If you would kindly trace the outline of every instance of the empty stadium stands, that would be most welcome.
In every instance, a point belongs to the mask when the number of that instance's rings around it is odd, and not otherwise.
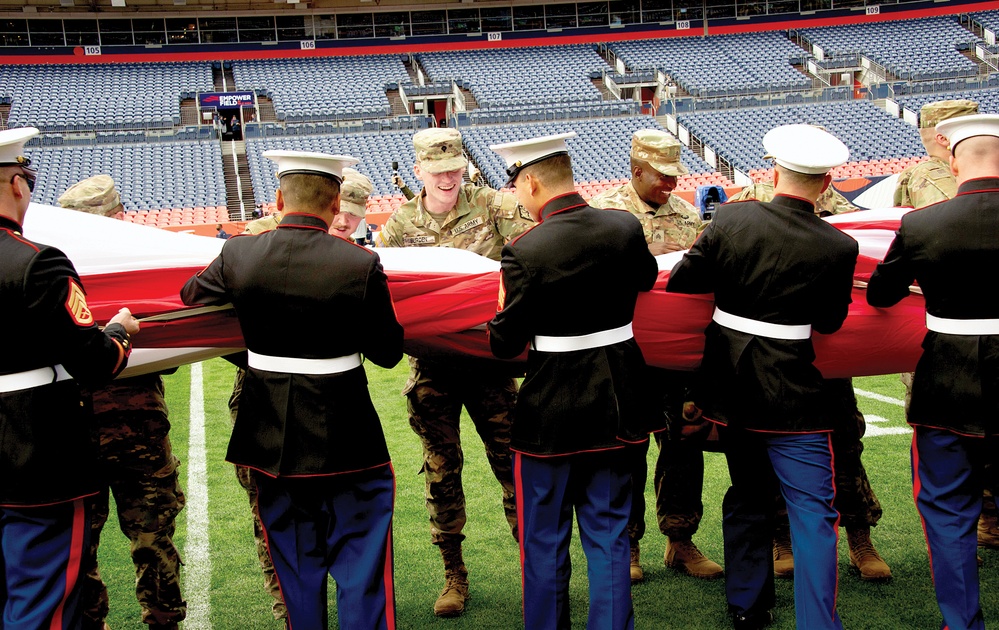
[[[812,52],[822,59],[842,56],[863,55],[881,66],[901,80],[918,81],[974,76],[978,75],[978,66],[959,51],[967,49],[980,39],[961,26],[955,17],[939,17],[914,20],[901,20],[852,25],[802,29],[799,36],[812,46]]]
[[[161,63],[18,66],[0,66],[0,96],[10,99],[11,107],[8,123],[11,127],[34,126],[44,131],[59,132],[161,128],[170,128],[181,124],[180,105],[182,98],[193,98],[198,91],[209,91],[213,89],[211,64],[207,63]]]
[[[96,174],[107,174],[114,177],[126,210],[147,210],[178,207],[225,206],[226,197],[221,154],[217,142],[178,141],[169,143],[142,143],[55,147],[49,146],[32,147],[30,155],[42,174],[32,198],[34,202],[57,205],[57,198],[72,184]]]
[[[423,53],[415,55],[420,64],[434,81],[454,80],[471,92],[479,106],[484,108],[503,107],[514,105],[579,104],[603,100],[602,96],[591,80],[612,69],[598,53],[594,45],[561,45],[535,48],[505,49]]]
[[[794,69],[793,63],[802,63],[806,53],[780,32],[714,36],[709,38],[689,37],[636,41],[615,42],[607,47],[632,70],[660,69],[692,96],[702,98],[746,95],[764,92],[783,92],[804,90],[812,87],[812,80]]]
[[[821,125],[842,140],[849,148],[851,161],[865,161],[921,155],[924,151],[917,130],[911,125],[867,101],[855,101],[850,103],[816,104],[754,108],[734,111],[718,111],[682,114],[677,117],[677,122],[737,169],[745,173],[753,169],[765,169],[770,166],[761,158],[764,154],[762,138],[769,129],[782,124],[804,123]]]
[[[272,99],[277,119],[291,123],[321,121],[339,118],[352,119],[387,117],[391,112],[385,91],[409,80],[405,66],[398,55],[373,56],[296,58],[289,59],[241,60],[232,63],[233,77],[239,90],[253,90]]]

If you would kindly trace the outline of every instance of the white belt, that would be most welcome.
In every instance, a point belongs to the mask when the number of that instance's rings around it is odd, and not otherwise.
[[[793,340],[803,340],[811,337],[811,325],[788,325],[769,323],[738,316],[723,311],[715,307],[712,319],[721,326],[745,333],[774,339]]]
[[[999,335],[999,319],[954,319],[942,318],[926,313],[926,328],[932,331],[945,334],[974,336],[983,335]]]
[[[71,375],[60,364],[50,367],[43,367],[28,371],[0,376],[0,394],[38,387],[60,381],[71,379]]]
[[[634,338],[633,337],[632,322],[618,328],[577,336],[537,336],[533,339],[532,348],[538,351],[555,353],[589,349],[607,346]]]
[[[360,366],[361,362],[360,354],[356,353],[351,355],[324,359],[311,359],[263,355],[248,351],[248,365],[252,368],[274,372],[315,375],[323,375],[341,373]]]

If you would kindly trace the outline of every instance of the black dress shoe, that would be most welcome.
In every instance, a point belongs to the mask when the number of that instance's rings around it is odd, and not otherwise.
[[[768,610],[760,612],[750,612],[733,615],[733,622],[735,630],[759,630],[771,624],[774,619],[772,612]]]

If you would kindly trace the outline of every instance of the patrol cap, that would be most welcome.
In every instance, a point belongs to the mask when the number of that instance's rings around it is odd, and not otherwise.
[[[114,181],[109,175],[99,174],[76,183],[69,188],[57,199],[61,207],[106,216],[121,205],[121,200]]]
[[[505,185],[510,187],[523,168],[557,155],[568,155],[568,148],[564,140],[578,136],[574,131],[560,134],[546,136],[508,143],[493,145],[489,147],[504,159],[507,166],[508,179]]]
[[[774,128],[767,132],[762,141],[767,154],[763,159],[774,159],[777,164],[792,171],[804,174],[817,175],[826,173],[833,168],[846,162],[849,157],[849,150],[839,139],[817,126],[805,124],[791,124]]]
[[[688,174],[689,170],[681,163],[681,143],[670,134],[664,131],[655,129],[641,129],[634,132],[632,139],[631,152],[631,158],[646,162],[662,175],[671,176],[679,176]]]
[[[342,172],[344,178],[340,188],[340,210],[364,219],[366,215],[366,204],[368,197],[373,191],[373,185],[369,178],[352,168],[344,168]]]
[[[343,179],[342,172],[343,168],[357,164],[359,160],[351,156],[302,151],[280,150],[264,151],[263,156],[277,163],[277,175],[279,179],[285,175],[292,174],[309,174],[325,176],[333,179],[340,183]]]
[[[948,139],[951,152],[953,153],[958,143],[971,137],[978,136],[994,136],[999,137],[999,114],[977,114],[975,115],[963,116],[946,120],[937,125],[937,132],[943,135]]]
[[[462,136],[456,129],[448,128],[431,128],[416,133],[413,138],[413,142],[417,163],[421,169],[431,173],[436,173],[454,171],[466,167],[469,162],[463,153]]]
[[[941,122],[955,117],[971,115],[978,113],[978,103],[970,100],[961,99],[959,100],[947,100],[928,103],[922,106],[920,113],[920,128],[931,128],[936,126]]]
[[[24,144],[39,134],[39,129],[32,127],[25,127],[0,131],[0,167],[11,166],[19,166],[33,173],[36,169],[31,168],[31,160],[23,155]]]

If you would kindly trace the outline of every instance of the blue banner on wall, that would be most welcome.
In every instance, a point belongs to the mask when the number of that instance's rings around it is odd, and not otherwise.
[[[227,109],[248,106],[253,106],[255,101],[254,92],[250,91],[239,91],[237,92],[204,92],[199,94],[199,99],[200,107],[205,108],[210,108]]]

